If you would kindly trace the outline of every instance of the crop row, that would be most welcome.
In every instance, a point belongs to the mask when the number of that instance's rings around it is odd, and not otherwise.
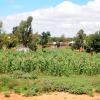
[[[72,51],[68,49],[50,49],[46,51],[48,52],[44,52],[44,53],[41,51],[40,50],[36,52],[29,52],[25,53],[16,51],[0,51],[0,73],[13,73],[15,71],[32,72],[43,73],[48,75],[59,76],[67,76],[71,74],[75,74],[79,75],[83,74],[90,75],[100,74],[100,55],[96,54],[95,54],[92,56],[89,54],[83,52],[83,53]]]

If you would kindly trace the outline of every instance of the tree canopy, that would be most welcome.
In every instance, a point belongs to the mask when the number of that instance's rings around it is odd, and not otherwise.
[[[87,45],[87,49],[92,49],[94,50],[92,51],[100,52],[100,31],[99,31],[95,32],[95,33],[88,36],[87,35],[86,41]],[[91,50],[89,50],[89,51],[90,51]]]
[[[80,29],[77,33],[75,39],[75,43],[74,48],[79,49],[80,47],[84,47],[84,43],[86,36],[86,34],[85,34],[83,29]]]
[[[50,34],[50,32],[43,32],[40,39],[40,43],[42,46],[42,48],[46,47],[46,45],[47,45]]]
[[[21,21],[19,25],[19,26],[14,27],[12,33],[18,38],[19,42],[23,44],[23,46],[28,47],[28,44],[32,42],[32,22],[33,18],[30,16],[29,16],[26,21]]]

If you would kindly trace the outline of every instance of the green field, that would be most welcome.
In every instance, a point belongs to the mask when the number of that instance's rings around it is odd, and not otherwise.
[[[4,91],[5,95],[8,95],[13,91],[17,93],[23,93],[23,95],[27,96],[31,96],[40,94],[46,92],[60,91],[68,92],[76,94],[88,94],[92,96],[93,94],[93,90],[94,88],[96,92],[100,92],[100,56],[99,54],[95,54],[92,56],[89,54],[84,52],[80,52],[72,51],[69,49],[47,49],[46,52],[41,52],[43,51],[39,50],[36,52],[29,52],[25,53],[16,51],[10,51],[12,50],[5,51],[1,50],[0,53],[0,75],[1,73],[0,80],[0,91]]]

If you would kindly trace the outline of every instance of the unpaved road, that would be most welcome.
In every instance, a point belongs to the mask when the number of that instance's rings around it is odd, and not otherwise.
[[[91,97],[87,95],[77,95],[66,93],[60,92],[62,93],[57,92],[53,93],[44,94],[40,96],[28,97],[24,97],[20,95],[16,94],[13,93],[13,95],[12,93],[10,97],[4,97],[4,96],[1,92],[0,95],[0,100],[100,100],[100,94],[95,94],[95,96],[93,97]]]

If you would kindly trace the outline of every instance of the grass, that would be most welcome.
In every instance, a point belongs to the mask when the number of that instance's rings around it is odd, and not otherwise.
[[[1,79],[0,77],[0,83],[1,91],[4,91],[5,94],[6,90],[8,94],[8,91],[12,92],[12,91],[19,94],[21,93],[25,96],[33,96],[38,95],[42,93],[48,92],[52,92],[56,91],[61,92],[68,92],[74,94],[87,94],[91,96],[93,96],[93,90],[95,87],[96,91],[96,92],[100,93],[100,83],[99,78],[100,80],[100,75],[92,76],[75,75],[72,75],[68,77],[64,76],[60,77],[48,76],[37,76],[37,79],[28,79],[20,78],[22,79],[11,78],[10,75],[7,75],[6,78],[4,78],[5,76],[4,74]],[[6,81],[4,81],[2,80],[6,79]]]

